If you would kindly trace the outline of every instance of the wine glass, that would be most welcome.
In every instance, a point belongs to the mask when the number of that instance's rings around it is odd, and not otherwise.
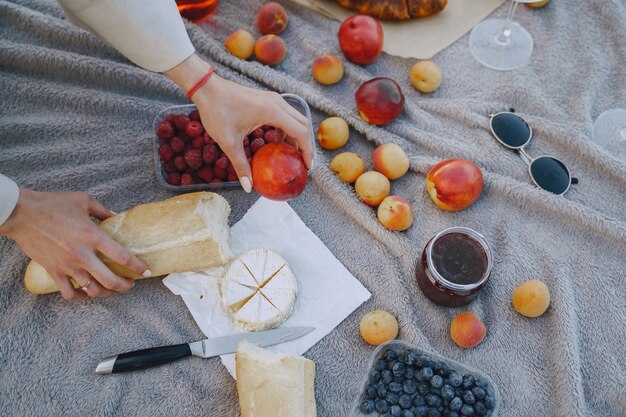
[[[486,19],[475,26],[470,34],[469,43],[471,53],[480,63],[492,69],[505,71],[521,67],[528,63],[533,49],[533,40],[530,34],[521,26],[512,20],[519,2],[530,3],[537,0],[513,0],[506,19]]]
[[[598,116],[593,126],[592,133],[592,140],[616,157],[626,161],[626,109],[620,109],[616,108],[604,112]]]

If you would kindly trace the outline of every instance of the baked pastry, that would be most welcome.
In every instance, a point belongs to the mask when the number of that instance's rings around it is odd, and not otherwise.
[[[405,20],[413,18],[430,16],[439,12],[445,8],[447,4],[447,0],[337,0],[337,3],[343,7],[382,19]]]

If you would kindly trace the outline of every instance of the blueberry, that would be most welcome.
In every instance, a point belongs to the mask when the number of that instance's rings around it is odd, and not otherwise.
[[[448,408],[452,411],[459,411],[463,405],[463,403],[460,397],[454,397],[450,402]]]
[[[391,405],[395,405],[399,403],[399,396],[397,393],[389,392],[385,398],[387,402]]]
[[[464,393],[464,391],[461,387],[457,387],[453,390],[455,391],[455,396],[462,397]]]
[[[417,407],[417,406],[421,406],[425,405],[425,397],[421,395],[418,394],[413,397],[413,405]]]
[[[376,385],[372,384],[371,384],[367,386],[365,394],[368,399],[372,399],[376,398],[377,394],[377,392]]]
[[[433,368],[433,362],[425,357],[424,358],[422,366],[425,367]]]
[[[367,400],[363,402],[362,402],[360,406],[360,409],[363,414],[371,414],[375,409],[375,404],[373,400]]]
[[[408,379],[404,382],[403,387],[403,391],[407,394],[415,394],[417,391],[417,383],[412,379]]]
[[[470,389],[474,386],[475,382],[475,378],[471,375],[467,374],[463,376],[463,380],[462,387],[465,389]]]
[[[473,393],[475,398],[479,400],[480,400],[484,399],[486,395],[486,391],[482,388],[477,386],[472,389],[472,393]]]
[[[394,360],[387,363],[387,369],[392,370],[394,366],[398,363],[400,362],[398,360]]]
[[[429,409],[427,416],[430,417],[442,417],[442,413],[441,410],[433,408]]]
[[[406,394],[401,394],[403,395],[400,395],[398,404],[399,404],[402,409],[408,409],[410,408],[412,404],[412,400],[411,396]]]
[[[422,368],[419,374],[421,376],[422,380],[430,380],[433,376],[433,372],[431,368],[429,367],[426,367]]]
[[[390,413],[392,417],[401,417],[401,413],[402,411],[400,406],[398,405],[392,405],[390,408]]]
[[[394,376],[393,379],[393,381],[403,384],[406,378],[402,376]]]
[[[404,376],[406,371],[406,367],[403,363],[399,362],[397,363],[395,363],[392,369],[394,376]]]
[[[410,366],[406,368],[405,376],[407,379],[411,379],[414,378],[415,374],[415,368],[414,368],[411,366]]]
[[[397,352],[391,349],[385,352],[383,356],[386,361],[392,361],[396,359],[397,357]]]
[[[461,408],[460,413],[462,416],[466,416],[470,417],[475,416],[475,412],[474,408],[470,405],[464,404]]]
[[[449,375],[448,380],[449,384],[453,387],[460,387],[463,381],[463,378],[459,373],[452,371]]]
[[[488,382],[484,379],[479,377],[480,378],[476,378],[475,384],[479,387],[483,388],[483,389],[487,387],[488,386]]]
[[[428,413],[428,407],[427,407],[423,405],[422,406],[418,406],[415,410],[418,417],[427,417]]]
[[[434,375],[431,379],[430,383],[432,387],[437,388],[441,388],[443,385],[443,378],[439,375]]]
[[[375,403],[375,410],[380,414],[384,414],[388,412],[389,410],[389,405],[386,400],[382,399],[378,399]]]
[[[467,392],[466,390],[462,398],[464,403],[469,405],[473,405],[475,403],[475,399],[474,395],[471,390],[470,392],[469,389]]]
[[[444,377],[448,376],[450,372],[449,367],[444,363],[442,363],[440,369],[437,370],[436,374],[437,374]]]
[[[444,416],[449,417],[459,417],[459,415],[456,411],[452,411],[448,410],[446,415]]]
[[[474,409],[477,416],[484,416],[487,412],[487,410],[484,404],[484,403],[479,401],[474,404]]]
[[[410,410],[403,410],[401,416],[404,417],[415,417],[415,414]]]
[[[387,363],[385,359],[381,358],[380,358],[376,361],[375,366],[375,370],[380,371],[384,371],[382,370],[386,369]]]
[[[381,374],[381,379],[385,384],[389,384],[393,379],[393,373],[389,370],[383,370]]]
[[[419,355],[416,354],[415,366],[418,368],[420,368],[424,366],[424,360],[423,356]]]
[[[401,383],[397,382],[394,381],[394,382],[389,383],[388,390],[389,388],[389,391],[397,393],[402,391],[403,390],[403,386]]]
[[[407,351],[409,352],[406,352],[405,360],[405,364],[411,366],[416,364],[418,357],[416,353],[412,351]]]
[[[406,363],[406,352],[404,351],[398,353],[397,359],[399,362]]]
[[[443,399],[447,402],[451,400],[455,396],[454,389],[449,385],[444,385],[441,389],[441,395]]]
[[[388,392],[388,388],[386,384],[384,382],[380,381],[381,382],[377,383],[376,388],[378,397],[382,399],[385,398]]]
[[[421,382],[420,384],[419,382],[417,389],[418,393],[422,395],[426,395],[430,393],[430,388],[429,384],[425,382]]]
[[[444,364],[441,362],[437,362],[439,361],[435,362],[434,361],[433,368],[432,366],[434,372],[436,373],[440,370],[441,370]]]
[[[487,395],[484,400],[486,408],[490,410],[494,408],[495,408],[495,400],[492,396],[488,395]]]
[[[442,400],[440,396],[433,394],[428,394],[425,399],[426,403],[429,407],[433,407],[436,408],[442,406]]]
[[[374,370],[370,372],[370,380],[372,383],[376,383],[380,381],[381,377],[381,372],[377,370]]]

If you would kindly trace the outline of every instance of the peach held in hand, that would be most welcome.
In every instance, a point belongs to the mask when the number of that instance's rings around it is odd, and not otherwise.
[[[262,36],[259,40],[257,40],[254,46],[254,52],[258,61],[264,64],[272,66],[282,62],[286,54],[286,48],[285,44],[281,38],[272,34]]]
[[[399,86],[394,80],[387,78],[375,78],[362,84],[355,94],[355,98],[358,110],[360,115],[367,123],[375,125],[384,125],[392,121],[403,111],[405,99]]]
[[[306,185],[308,173],[302,157],[296,148],[284,142],[270,143],[263,146],[254,154],[251,160],[251,168],[253,180],[253,186],[256,192],[269,199],[279,201],[285,201],[296,197],[301,194]]]
[[[390,182],[385,176],[375,171],[368,171],[361,175],[355,182],[355,191],[359,199],[369,206],[377,206],[382,202],[384,198],[388,196],[390,192]]]
[[[413,211],[411,205],[403,198],[399,196],[387,196],[382,202],[378,208],[377,215],[379,222],[388,229],[396,231],[402,231],[407,229],[413,224]]]
[[[372,345],[379,345],[396,338],[398,334],[398,323],[394,316],[387,312],[382,310],[374,310],[363,316],[360,322],[360,331],[361,335],[366,342]]]
[[[344,74],[344,67],[342,62],[338,56],[333,54],[324,54],[314,59],[312,66],[312,74],[316,81],[322,84],[327,85],[334,84],[341,80]]]
[[[549,290],[546,284],[539,280],[529,280],[519,285],[514,291],[512,295],[512,303],[515,310],[523,316],[532,318],[540,316],[547,310],[550,302],[550,295]]]
[[[451,336],[455,343],[464,348],[471,348],[481,343],[486,334],[486,328],[483,322],[476,315],[471,312],[463,312],[459,314],[452,320],[450,330]]]
[[[409,165],[408,157],[401,147],[395,144],[384,144],[377,147],[373,152],[371,156],[371,160],[375,170],[385,175],[388,179],[393,180],[400,178],[408,171]]]
[[[360,156],[355,153],[349,152],[344,152],[335,156],[331,162],[330,167],[333,172],[335,172],[342,181],[348,183],[354,183],[357,179],[365,171],[365,162]]]
[[[442,81],[442,73],[440,67],[432,61],[426,61],[418,61],[412,68],[410,74],[410,81],[414,88],[423,93],[429,93],[438,89]]]
[[[338,117],[330,117],[321,122],[318,129],[318,141],[321,147],[328,150],[334,150],[343,147],[347,142],[349,138],[349,127],[345,120]]]
[[[239,29],[233,33],[226,39],[225,46],[228,51],[233,55],[241,59],[247,60],[253,55],[254,51],[254,39],[252,35],[248,32],[242,29]]]
[[[288,23],[288,19],[287,14],[283,6],[275,2],[270,2],[261,7],[257,16],[257,27],[262,34],[279,34],[285,29]]]
[[[427,191],[437,206],[444,210],[451,211],[456,211],[464,209],[476,201],[479,197],[482,191],[483,185],[483,177],[479,168],[473,163],[467,160],[459,159],[448,159],[440,162],[434,166],[427,175],[426,179]]]

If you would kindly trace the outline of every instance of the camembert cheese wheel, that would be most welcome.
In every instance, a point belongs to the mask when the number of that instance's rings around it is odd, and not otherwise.
[[[275,328],[285,321],[291,314],[295,304],[297,293],[297,282],[289,266],[284,259],[275,252],[267,249],[256,249],[245,253],[236,259],[229,268],[222,283],[222,298],[225,306],[233,315],[234,323],[243,329],[249,331],[259,331]]]

